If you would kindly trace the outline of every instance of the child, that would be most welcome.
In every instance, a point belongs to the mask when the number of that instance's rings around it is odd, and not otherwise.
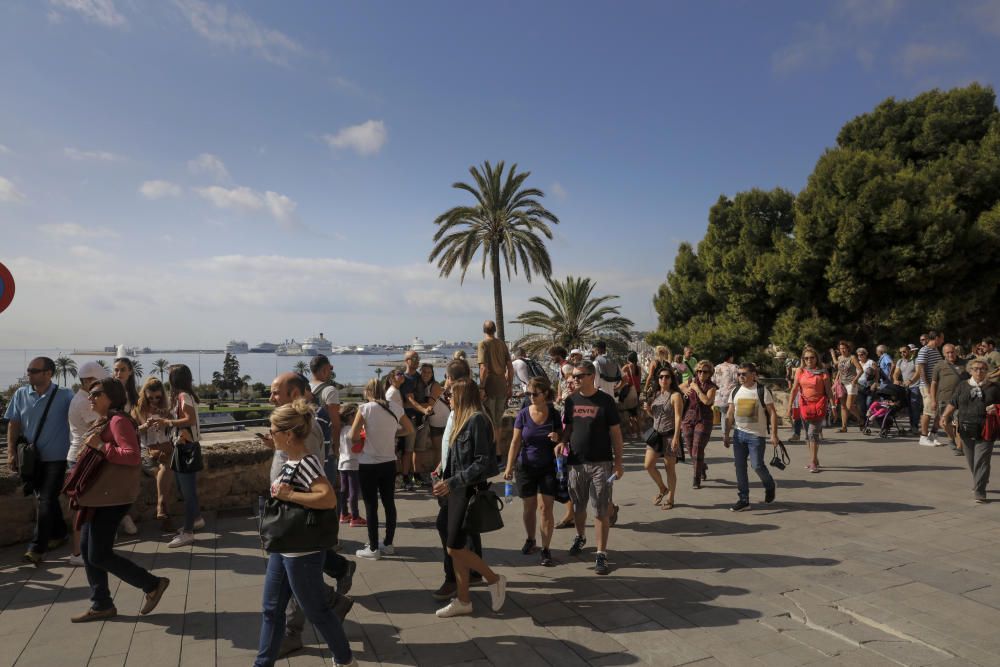
[[[338,468],[340,479],[340,487],[338,491],[338,503],[341,513],[340,523],[348,523],[353,527],[367,527],[367,521],[359,515],[360,482],[358,456],[364,445],[363,435],[361,442],[356,443],[351,440],[350,433],[357,411],[357,403],[346,403],[341,406],[340,414],[342,427],[339,439],[340,446]]]

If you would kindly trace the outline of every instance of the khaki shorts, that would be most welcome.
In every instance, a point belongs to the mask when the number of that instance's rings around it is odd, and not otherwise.
[[[923,407],[922,415],[932,418],[936,416],[935,406],[931,400],[929,388],[927,385],[921,385],[919,388],[922,399]]]
[[[570,498],[576,512],[585,511],[586,504],[589,499],[596,518],[603,518],[608,515],[612,498],[612,484],[608,481],[614,470],[612,462],[599,462],[574,465],[570,466],[568,484]]]
[[[487,396],[483,402],[484,408],[488,416],[492,422],[495,428],[501,425],[508,398],[502,394],[499,398],[494,398]]]

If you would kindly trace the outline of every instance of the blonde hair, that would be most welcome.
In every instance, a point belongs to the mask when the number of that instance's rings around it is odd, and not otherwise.
[[[275,408],[270,414],[270,424],[278,431],[290,431],[298,440],[305,440],[311,432],[313,423],[315,419],[315,413],[311,405],[303,398],[296,398],[293,402]]]
[[[820,357],[818,352],[812,345],[808,345],[804,347],[800,356],[800,364],[802,368],[806,368],[806,366],[804,358],[807,353],[812,353],[815,357],[816,363],[816,367],[819,368],[821,367],[820,361]]]
[[[453,445],[468,421],[477,413],[487,416],[483,409],[478,385],[469,378],[460,378],[451,384],[451,404],[454,420],[449,443]]]
[[[350,426],[349,422],[353,422],[358,409],[358,404],[352,402],[350,403],[345,403],[341,405],[340,412],[341,424],[345,426]]]
[[[660,345],[655,347],[655,358],[660,361],[670,363],[671,359],[671,353],[668,347],[664,345]]]
[[[142,386],[138,393],[138,397],[132,411],[132,415],[137,422],[144,422],[147,415],[155,410],[146,397],[146,391],[158,392],[162,394],[163,398],[158,407],[159,412],[163,414],[167,413],[169,409],[169,397],[162,381],[155,377],[148,377]]]
[[[714,365],[710,361],[706,360],[702,360],[697,363],[695,367],[695,371],[707,369],[711,375],[714,371]]]

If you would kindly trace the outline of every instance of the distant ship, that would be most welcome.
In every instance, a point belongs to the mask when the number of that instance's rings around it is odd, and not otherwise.
[[[250,353],[273,353],[277,351],[278,345],[273,343],[267,342],[261,342],[256,346],[250,349]]]
[[[309,337],[301,344],[301,353],[306,356],[314,356],[319,354],[330,355],[333,351],[333,347],[331,342],[325,338],[323,333],[320,333],[318,337]]]
[[[293,339],[282,344],[277,345],[275,352],[276,355],[281,356],[300,356],[303,354],[302,350],[302,346]]]
[[[441,339],[438,343],[429,349],[429,354],[436,356],[438,355],[446,357],[451,357],[455,352],[460,350],[465,352],[469,357],[473,357],[477,349],[476,344],[469,342],[447,342]]]
[[[225,349],[226,353],[233,354],[244,354],[249,352],[249,345],[244,341],[231,340],[227,344]]]
[[[413,341],[408,349],[410,351],[421,352],[425,352],[429,350],[422,339],[418,337],[414,337]]]

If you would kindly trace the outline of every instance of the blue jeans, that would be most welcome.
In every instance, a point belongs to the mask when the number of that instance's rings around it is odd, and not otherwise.
[[[60,498],[61,489],[66,475],[67,463],[64,459],[55,461],[41,461],[37,462],[33,483],[38,506],[37,515],[30,550],[37,553],[46,553],[49,540],[60,540],[66,537],[68,533],[67,525],[62,513]]]
[[[132,504],[123,505],[93,508],[91,516],[81,528],[81,552],[85,565],[86,576],[91,589],[92,608],[96,610],[105,610],[114,607],[108,581],[108,573],[113,574],[123,581],[148,593],[156,589],[160,579],[130,560],[113,552],[115,537],[119,524]]]
[[[749,481],[747,467],[748,457],[752,466],[767,491],[775,489],[775,483],[769,471],[764,462],[764,456],[766,448],[765,438],[735,429],[733,441],[733,449],[735,462],[739,500],[749,502]]]
[[[268,561],[263,596],[263,611],[258,654],[254,663],[254,667],[270,667],[274,665],[285,633],[285,616],[286,608],[293,594],[305,613],[306,617],[326,642],[337,663],[346,664],[351,662],[352,654],[349,643],[341,623],[329,605],[327,590],[323,580],[324,551],[295,557],[286,557],[276,553],[270,553]]]
[[[920,419],[923,409],[923,403],[921,394],[918,386],[914,385],[908,388],[908,408],[910,425],[912,430],[919,431]]]
[[[194,523],[200,514],[200,510],[197,493],[197,473],[181,473],[175,472],[177,486],[183,498],[185,510],[184,523],[182,530],[185,532],[192,532]]]

